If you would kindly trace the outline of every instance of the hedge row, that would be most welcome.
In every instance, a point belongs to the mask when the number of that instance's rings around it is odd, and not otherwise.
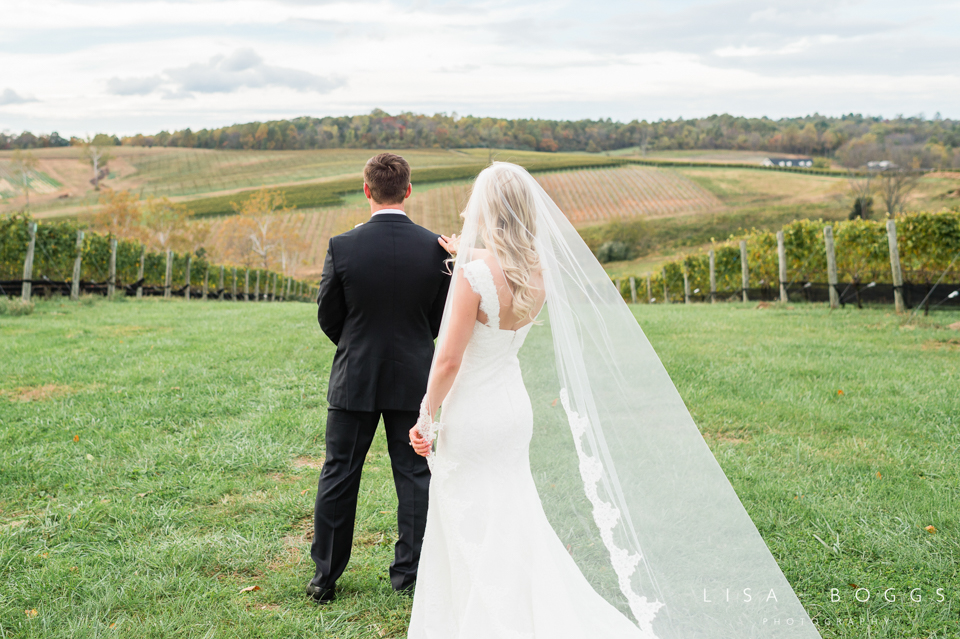
[[[55,282],[71,281],[76,252],[76,235],[80,227],[74,222],[38,223],[36,235],[32,280],[41,280],[45,278]],[[28,225],[32,220],[24,216],[0,217],[0,280],[19,280],[22,276],[29,239]],[[109,277],[110,241],[112,237],[85,231],[82,249],[81,281],[106,282]],[[202,286],[205,274],[209,268],[209,287],[211,291],[217,290],[220,265],[211,263],[201,251],[194,254],[174,253],[172,263],[172,283],[175,288],[184,287],[188,260],[191,262],[190,284],[197,289]],[[117,244],[116,270],[118,286],[128,285],[137,281],[143,246],[138,242],[120,239]],[[144,254],[144,286],[163,286],[165,279],[166,256],[164,252],[148,251]],[[259,271],[262,291],[274,270],[250,268],[251,289]],[[230,289],[231,265],[225,269],[225,288]],[[242,292],[242,267],[238,288]],[[286,276],[276,273],[280,282]]]
[[[829,223],[833,228],[839,282],[892,284],[892,277],[886,220],[857,220],[828,223],[820,220],[797,220],[783,227],[787,266],[788,288],[800,288],[806,282],[828,282],[824,229]],[[960,211],[906,213],[895,217],[901,265],[905,281],[917,284],[933,284],[943,276],[946,283],[960,280]],[[779,266],[776,233],[755,230],[728,238],[714,246],[717,294],[731,294],[742,290],[739,240],[746,240],[750,288],[779,287]],[[646,291],[646,274],[635,273],[640,299],[663,298],[664,277],[672,300],[683,299],[683,273],[687,272],[691,291],[699,288],[702,294],[710,290],[708,251],[702,250],[679,260],[669,262],[658,272],[651,275],[651,291]],[[629,295],[628,276],[621,278],[622,293]]]

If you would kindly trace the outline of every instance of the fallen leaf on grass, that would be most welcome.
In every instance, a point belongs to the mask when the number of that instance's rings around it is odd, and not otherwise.
[[[299,494],[304,495],[309,491],[309,489],[305,489]]]
[[[882,476],[881,472],[878,471],[876,474],[876,476],[878,479],[882,478]]]
[[[392,514],[392,511],[380,511],[380,514]]]
[[[29,609],[24,611],[26,616],[30,618],[37,617],[38,613],[36,609]]]
[[[933,525],[929,525],[924,528],[927,532],[928,532],[932,534],[936,533],[937,529]]]
[[[554,407],[556,406],[559,400],[559,398],[556,399],[555,399],[551,402],[551,406]]]
[[[116,623],[114,622],[115,623],[111,623],[109,626],[110,629],[114,629],[116,627]]]
[[[261,587],[257,585],[252,585],[254,586],[249,586],[242,589],[238,592],[243,593],[255,591],[260,591]]]
[[[844,395],[844,391],[841,389],[837,391],[837,395],[840,396]]]
[[[88,453],[85,457],[87,461],[93,462],[94,461],[94,457],[93,455]]]
[[[75,442],[79,442],[79,435],[74,435],[73,441]]]

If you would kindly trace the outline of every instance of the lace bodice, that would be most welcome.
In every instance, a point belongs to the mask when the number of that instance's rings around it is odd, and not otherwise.
[[[481,259],[467,263],[463,268],[464,275],[473,289],[480,297],[480,309],[487,317],[487,323],[478,320],[464,356],[464,362],[472,367],[479,365],[486,366],[494,366],[500,363],[515,362],[514,357],[521,347],[532,324],[528,324],[517,330],[500,329],[500,305],[496,284],[489,266]]]

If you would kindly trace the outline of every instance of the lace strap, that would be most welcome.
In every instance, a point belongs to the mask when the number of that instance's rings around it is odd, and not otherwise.
[[[464,274],[473,289],[480,297],[480,310],[487,315],[486,325],[495,329],[499,329],[500,322],[499,318],[500,310],[499,299],[492,272],[484,260],[474,260],[463,267]]]

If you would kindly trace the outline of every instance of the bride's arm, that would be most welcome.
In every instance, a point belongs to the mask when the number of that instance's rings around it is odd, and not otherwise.
[[[430,373],[426,396],[429,415],[433,418],[452,386],[461,365],[462,358],[475,326],[479,309],[480,297],[472,288],[460,269],[456,275],[456,280],[453,285],[453,300],[449,322]],[[411,440],[418,453],[425,456],[429,454],[430,444],[420,436],[416,426],[411,431]]]

